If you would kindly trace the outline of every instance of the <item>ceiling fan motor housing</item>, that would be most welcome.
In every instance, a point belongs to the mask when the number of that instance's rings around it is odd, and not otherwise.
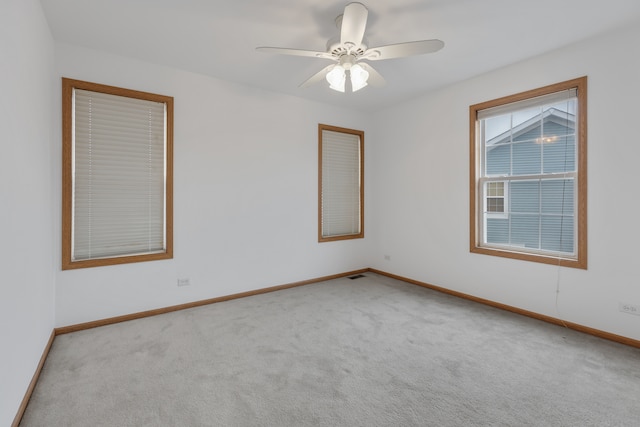
[[[359,46],[355,46],[350,48],[341,44],[340,39],[336,37],[331,39],[327,43],[327,52],[334,56],[334,57],[338,59],[344,55],[349,54],[353,55],[357,58],[363,55],[368,48],[367,41],[363,39]]]

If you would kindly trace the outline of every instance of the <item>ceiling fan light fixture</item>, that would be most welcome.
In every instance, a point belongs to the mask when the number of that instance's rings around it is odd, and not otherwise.
[[[343,13],[336,18],[336,25],[339,30],[339,35],[328,40],[325,52],[290,48],[270,47],[257,47],[258,51],[297,56],[314,57],[331,60],[337,63],[327,65],[298,86],[304,88],[327,79],[332,90],[343,92],[347,90],[355,92],[369,85],[377,87],[384,86],[385,80],[373,67],[366,62],[357,63],[361,60],[374,61],[400,58],[437,52],[444,47],[444,42],[438,39],[422,40],[391,44],[375,47],[369,47],[368,43],[364,37],[368,19],[368,10],[365,5],[354,0],[346,5]],[[345,85],[347,72],[349,76],[349,90]]]
[[[331,89],[341,92],[345,92],[345,84],[346,76],[344,67],[340,65],[336,65],[331,71],[326,74],[326,79],[329,83]]]
[[[350,69],[350,76],[352,87],[352,91],[355,92],[367,86],[367,81],[369,77],[369,73],[359,65],[355,63]]]

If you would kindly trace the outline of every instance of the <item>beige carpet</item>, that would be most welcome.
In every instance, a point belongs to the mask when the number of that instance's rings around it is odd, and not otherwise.
[[[365,277],[353,281],[345,278],[59,336],[55,341],[21,426],[620,426],[640,426],[640,350],[603,340],[366,272]]]

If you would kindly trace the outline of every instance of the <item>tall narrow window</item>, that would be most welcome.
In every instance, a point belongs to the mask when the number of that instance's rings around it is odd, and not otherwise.
[[[68,269],[172,258],[172,135],[173,98],[169,97],[63,78],[63,228],[62,269]]]
[[[471,251],[481,253],[586,269],[586,100],[587,78],[578,79],[476,105],[470,107],[471,125]]]
[[[319,238],[320,242],[364,237],[363,226],[364,213],[363,208],[363,181],[364,173],[363,162],[364,132],[320,124],[319,128]]]

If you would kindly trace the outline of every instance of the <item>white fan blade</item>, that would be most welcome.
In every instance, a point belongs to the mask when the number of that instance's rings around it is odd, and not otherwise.
[[[342,45],[353,44],[354,47],[358,47],[362,42],[366,26],[368,14],[367,8],[363,4],[356,2],[348,4],[345,8],[342,21],[340,36]]]
[[[338,64],[331,64],[315,74],[311,77],[301,84],[298,86],[301,88],[305,88],[309,86],[319,82],[325,79],[326,75]]]
[[[297,56],[314,57],[328,59],[335,59],[330,53],[324,52],[306,50],[285,48],[273,47],[257,47],[256,50],[261,52],[270,53],[289,55]]]
[[[433,39],[431,40],[426,40],[402,43],[370,48],[362,55],[361,59],[374,60],[380,60],[404,57],[436,52],[444,47],[444,42],[437,39]]]
[[[368,64],[364,62],[357,62],[363,69],[369,73],[369,77],[368,78],[367,83],[375,87],[383,87],[386,83],[385,79],[372,67]]]

